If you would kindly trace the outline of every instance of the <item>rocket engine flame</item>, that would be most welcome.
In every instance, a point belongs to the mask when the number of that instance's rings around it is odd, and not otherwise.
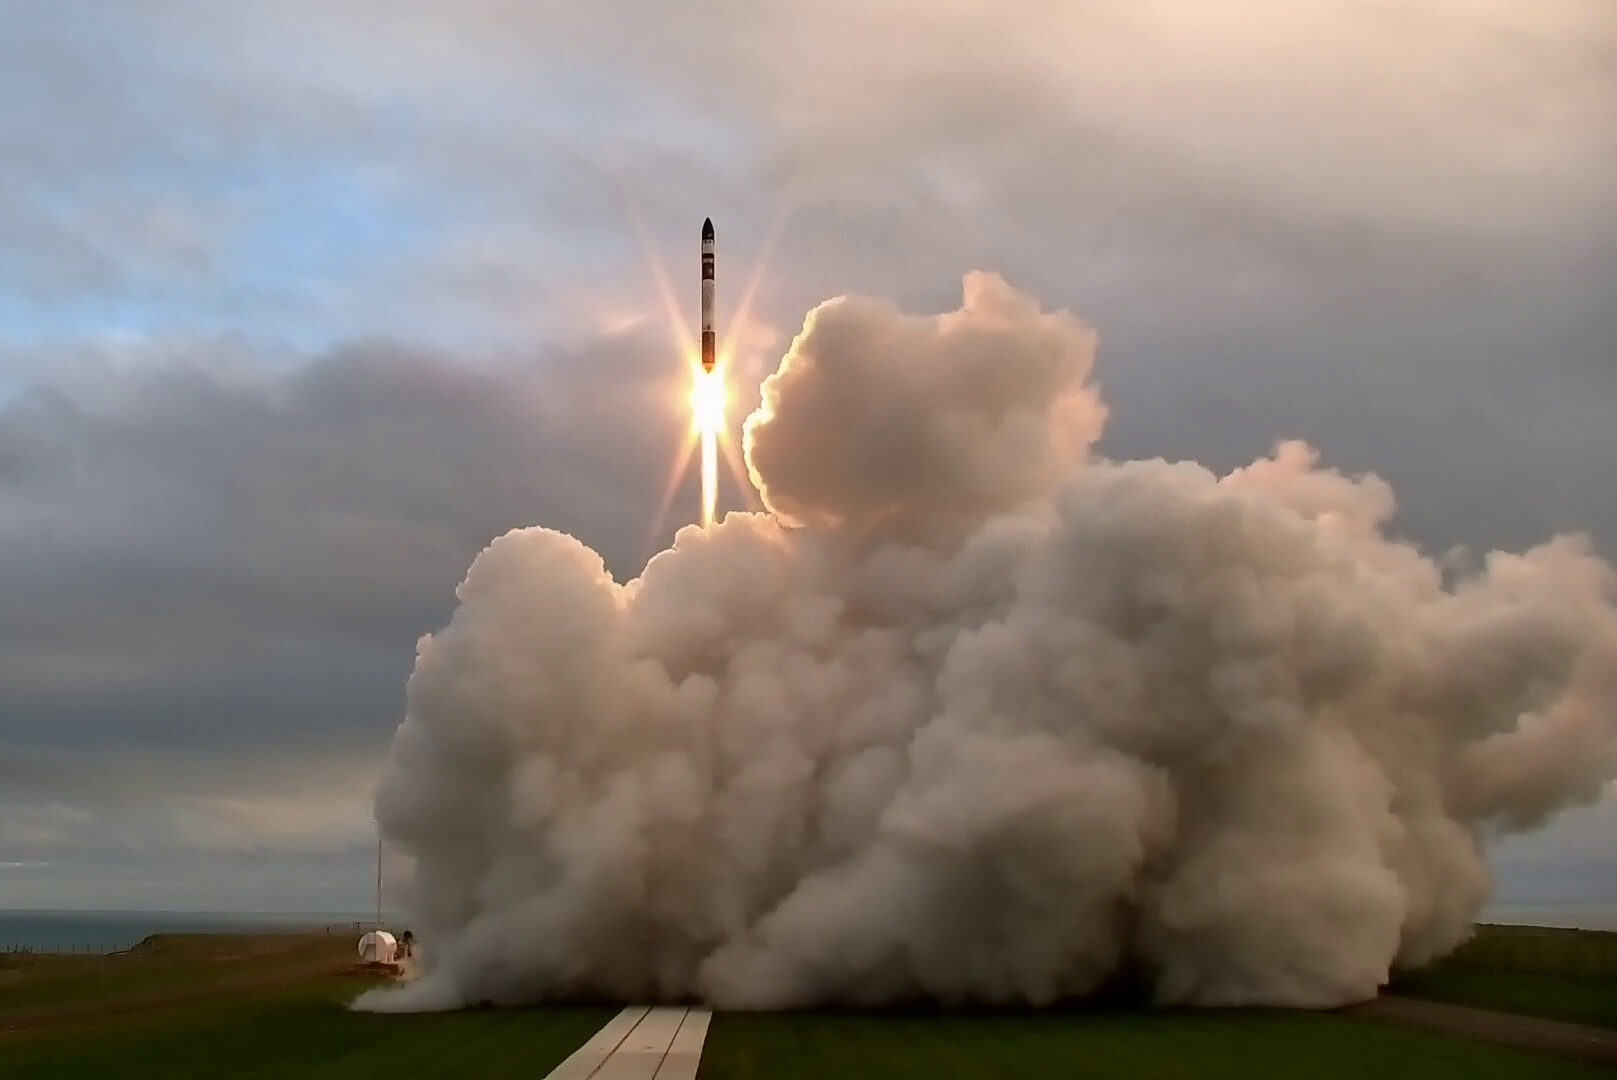
[[[727,398],[727,389],[724,382],[722,369],[716,369],[712,372],[699,372],[694,375],[690,398],[693,431],[698,434],[715,435],[724,429]]]
[[[727,395],[722,366],[710,371],[697,371],[694,375],[691,396],[692,420],[693,430],[700,439],[701,473],[702,525],[707,526],[713,523],[716,511],[718,476],[717,460],[718,442],[724,430]]]
[[[682,531],[636,580],[620,585],[582,542],[538,527],[497,538],[470,566],[449,626],[422,641],[376,807],[383,833],[415,862],[406,905],[424,946],[422,978],[362,997],[357,1008],[406,1010],[589,997],[634,1001],[700,998],[723,1007],[766,1008],[915,1001],[1044,1004],[1089,993],[1119,972],[1138,973],[1159,1003],[1335,1006],[1373,996],[1395,966],[1421,965],[1465,940],[1490,890],[1484,832],[1531,827],[1564,806],[1597,798],[1617,771],[1617,574],[1575,536],[1457,570],[1386,534],[1395,503],[1384,481],[1329,471],[1302,442],[1223,476],[1190,462],[1100,460],[1091,454],[1106,412],[1091,382],[1094,332],[988,275],[969,275],[960,310],[922,318],[870,298],[837,298],[812,311],[743,428],[745,461],[768,510]]]

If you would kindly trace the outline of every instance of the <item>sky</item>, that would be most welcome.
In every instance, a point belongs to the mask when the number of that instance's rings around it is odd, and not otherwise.
[[[694,323],[700,220],[718,227],[719,321],[730,330],[748,278],[758,286],[731,375],[737,427],[812,305],[839,294],[873,293],[916,312],[954,309],[965,272],[987,269],[1099,331],[1098,383],[1112,411],[1100,452],[1237,467],[1289,436],[1309,439],[1334,468],[1382,475],[1399,496],[1395,530],[1430,551],[1516,549],[1574,530],[1617,560],[1617,10],[1604,0],[1193,0],[592,3],[0,1],[0,473],[0,907],[354,910],[370,903],[375,831],[370,802],[420,636],[444,624],[470,558],[501,531],[536,522],[579,535],[626,581],[698,508],[689,476],[661,521],[655,509],[685,429],[683,367],[659,289],[659,265]],[[1493,850],[1502,899],[1617,901],[1617,793]]]

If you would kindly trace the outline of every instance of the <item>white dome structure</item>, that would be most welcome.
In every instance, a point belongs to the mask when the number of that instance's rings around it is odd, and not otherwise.
[[[397,952],[397,942],[392,934],[383,930],[374,930],[364,934],[359,940],[358,949],[361,961],[367,963],[393,963]]]

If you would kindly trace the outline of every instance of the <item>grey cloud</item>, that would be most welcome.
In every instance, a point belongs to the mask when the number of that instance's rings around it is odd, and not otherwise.
[[[1609,789],[1606,798],[1592,806],[1572,808],[1563,814],[1552,828],[1540,832],[1503,838],[1494,846],[1491,856],[1498,882],[1499,899],[1512,903],[1604,902],[1617,894],[1617,849],[1612,838],[1617,835],[1617,789]]]
[[[1387,476],[1402,503],[1393,528],[1432,545],[1527,546],[1565,528],[1586,528],[1609,556],[1617,537],[1608,417],[1617,398],[1617,205],[1607,183],[1617,152],[1617,15],[1597,0],[1483,7],[1448,3],[1180,4],[1151,16],[1134,4],[866,4],[528,5],[147,3],[76,21],[9,10],[0,29],[0,70],[20,107],[0,116],[0,304],[13,311],[0,382],[53,384],[9,401],[0,420],[0,742],[256,746],[264,738],[370,746],[398,710],[414,637],[440,622],[470,556],[508,525],[537,521],[576,533],[632,574],[680,422],[670,410],[666,336],[633,221],[679,276],[701,216],[718,218],[725,321],[781,207],[786,220],[752,314],[766,329],[736,366],[743,412],[811,306],[860,291],[924,312],[954,307],[962,272],[990,270],[1098,328],[1097,380],[1112,411],[1100,454],[1191,458],[1223,470],[1301,435],[1342,468]],[[312,266],[253,244],[271,209],[294,256],[333,224],[356,224],[338,266]],[[461,348],[553,338],[585,343],[491,368],[450,362]],[[278,333],[307,344],[375,331],[409,343],[348,345],[312,364],[290,356]],[[159,345],[105,340],[127,313],[179,323]],[[593,342],[598,328],[651,311],[632,338]],[[242,335],[198,348],[190,318]]]
[[[400,707],[415,638],[445,619],[456,584],[475,552],[507,528],[543,519],[595,538],[624,578],[639,569],[664,473],[683,436],[666,345],[643,335],[606,339],[547,357],[469,364],[380,342],[354,346],[281,372],[200,363],[139,366],[25,393],[0,410],[0,538],[0,802],[69,807],[70,837],[132,835],[119,821],[132,818],[154,837],[207,839],[213,814],[164,810],[188,788],[196,799],[249,798],[271,824],[287,791],[376,758]],[[360,824],[368,779],[328,785]],[[0,830],[0,855],[21,819],[12,813],[12,831]],[[250,835],[252,814],[242,813],[237,832]],[[273,781],[252,782],[268,765]]]
[[[269,738],[221,740],[203,725],[181,744],[163,748],[109,723],[108,729],[69,748],[0,749],[0,854],[15,865],[0,882],[7,906],[256,910],[290,906],[337,911],[351,909],[370,892],[375,843],[367,803],[377,773],[375,749],[364,740],[329,737],[317,748]]]
[[[1022,4],[972,11],[827,3],[805,20],[794,5],[709,5],[693,13],[619,6],[406,5],[265,5],[227,16],[189,5],[148,8],[125,27],[132,39],[162,38],[129,61],[146,75],[170,129],[152,131],[142,153],[196,172],[252,170],[269,147],[340,170],[384,204],[478,209],[489,227],[536,224],[583,256],[627,231],[615,185],[631,185],[660,210],[721,206],[735,217],[767,218],[774,194],[789,186],[815,226],[792,273],[809,293],[774,313],[786,318],[832,291],[913,283],[916,267],[942,267],[940,300],[963,270],[1020,252],[1003,270],[1048,294],[1121,268],[1146,292],[1174,283],[1173,262],[1204,270],[1196,289],[1226,291],[1247,282],[1329,289],[1394,272],[1403,283],[1431,282],[1433,257],[1450,269],[1470,267],[1477,238],[1517,259],[1541,245],[1610,252],[1614,209],[1598,176],[1611,155],[1617,20],[1599,5],[1569,1],[1528,10],[1314,3],[1307,20],[1265,19],[1265,7],[1181,6],[1152,23],[1129,5]],[[75,96],[80,130],[140,128],[137,106],[101,73]],[[79,172],[106,161],[116,175],[139,156],[123,141],[66,140],[37,136]],[[534,280],[532,245],[506,244],[472,280]],[[432,253],[411,260],[426,303],[443,271]],[[84,59],[85,43],[55,35],[45,55]],[[539,299],[526,287],[493,310],[530,310]],[[872,253],[887,282],[858,279]],[[992,33],[995,50],[962,50]],[[891,234],[892,260],[875,251]],[[410,109],[407,128],[389,110]]]

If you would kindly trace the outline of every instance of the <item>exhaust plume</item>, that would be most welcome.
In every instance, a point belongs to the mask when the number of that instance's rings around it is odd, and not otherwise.
[[[1488,830],[1529,828],[1568,804],[1595,799],[1617,771],[1617,629],[1612,570],[1577,536],[1456,570],[1385,534],[1395,501],[1382,480],[1329,471],[1298,441],[1224,477],[1188,462],[1098,460],[1090,452],[1106,413],[1089,382],[1095,335],[989,275],[969,275],[960,311],[919,318],[872,299],[833,299],[810,314],[744,429],[747,464],[771,514],[732,514],[713,528],[688,527],[625,586],[577,539],[538,527],[497,538],[470,567],[449,626],[422,641],[376,810],[388,840],[415,858],[411,920],[425,946],[425,975],[400,989],[367,993],[359,1008],[412,1010],[600,995],[627,1001],[696,997],[730,1009],[919,1001],[1044,1004],[1093,991],[1119,970],[1140,973],[1160,1003],[1333,1006],[1373,996],[1394,965],[1419,965],[1463,942],[1491,887],[1480,843]]]

